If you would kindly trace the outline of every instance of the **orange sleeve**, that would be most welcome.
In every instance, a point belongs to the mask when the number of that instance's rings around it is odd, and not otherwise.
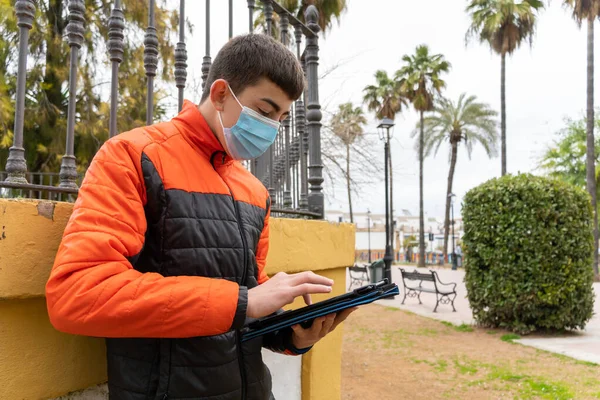
[[[258,267],[258,283],[263,284],[269,279],[265,269],[266,263],[269,247],[269,224],[271,208],[270,206],[271,202],[269,197],[268,203],[268,207],[267,212],[265,217],[263,229],[258,243],[256,255],[256,259]]]
[[[144,208],[145,190],[141,173],[141,151],[134,149],[132,143],[116,138],[105,143],[90,165],[62,239],[46,288],[46,297],[50,321],[56,329],[67,333],[101,337],[186,337],[216,335],[242,326],[245,316],[247,289],[225,280],[190,276],[164,277],[157,273],[141,273],[133,268],[127,258],[137,255],[143,247],[146,224]]]

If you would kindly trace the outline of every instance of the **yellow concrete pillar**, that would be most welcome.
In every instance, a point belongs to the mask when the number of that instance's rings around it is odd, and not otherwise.
[[[333,332],[316,344],[311,351],[303,355],[302,366],[302,400],[318,400],[341,399],[341,363],[343,328],[343,323]],[[345,292],[346,280],[346,268],[338,268],[322,271],[320,271],[321,274],[336,281],[331,296],[342,294]],[[314,301],[320,301],[326,298],[325,296],[314,296]]]

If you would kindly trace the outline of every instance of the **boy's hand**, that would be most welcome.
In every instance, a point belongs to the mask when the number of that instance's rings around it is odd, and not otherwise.
[[[333,280],[316,274],[312,272],[305,272],[294,274],[287,274],[282,272],[277,274],[263,284],[248,290],[247,316],[253,318],[260,318],[271,314],[288,304],[292,303],[296,297],[303,296],[307,304],[311,304],[310,294],[317,293],[330,293]]]
[[[304,349],[312,346],[325,336],[330,333],[353,312],[358,308],[354,307],[342,311],[336,314],[332,314],[322,317],[316,318],[310,328],[305,329],[299,324],[292,326],[293,331],[292,340],[293,345],[298,349]]]

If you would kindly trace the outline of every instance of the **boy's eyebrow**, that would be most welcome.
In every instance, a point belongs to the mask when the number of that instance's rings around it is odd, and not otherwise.
[[[266,102],[270,104],[275,110],[277,112],[279,112],[281,109],[281,107],[275,102],[271,99],[269,98],[261,98],[261,100]]]

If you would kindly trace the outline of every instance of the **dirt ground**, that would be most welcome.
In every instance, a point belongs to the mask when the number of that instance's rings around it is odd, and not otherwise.
[[[383,399],[534,399],[600,399],[600,366],[575,360],[510,342],[511,336],[506,332],[462,326],[458,327],[396,309],[377,305],[364,306],[351,315],[344,325],[344,337],[342,363],[342,399],[378,400]]]

